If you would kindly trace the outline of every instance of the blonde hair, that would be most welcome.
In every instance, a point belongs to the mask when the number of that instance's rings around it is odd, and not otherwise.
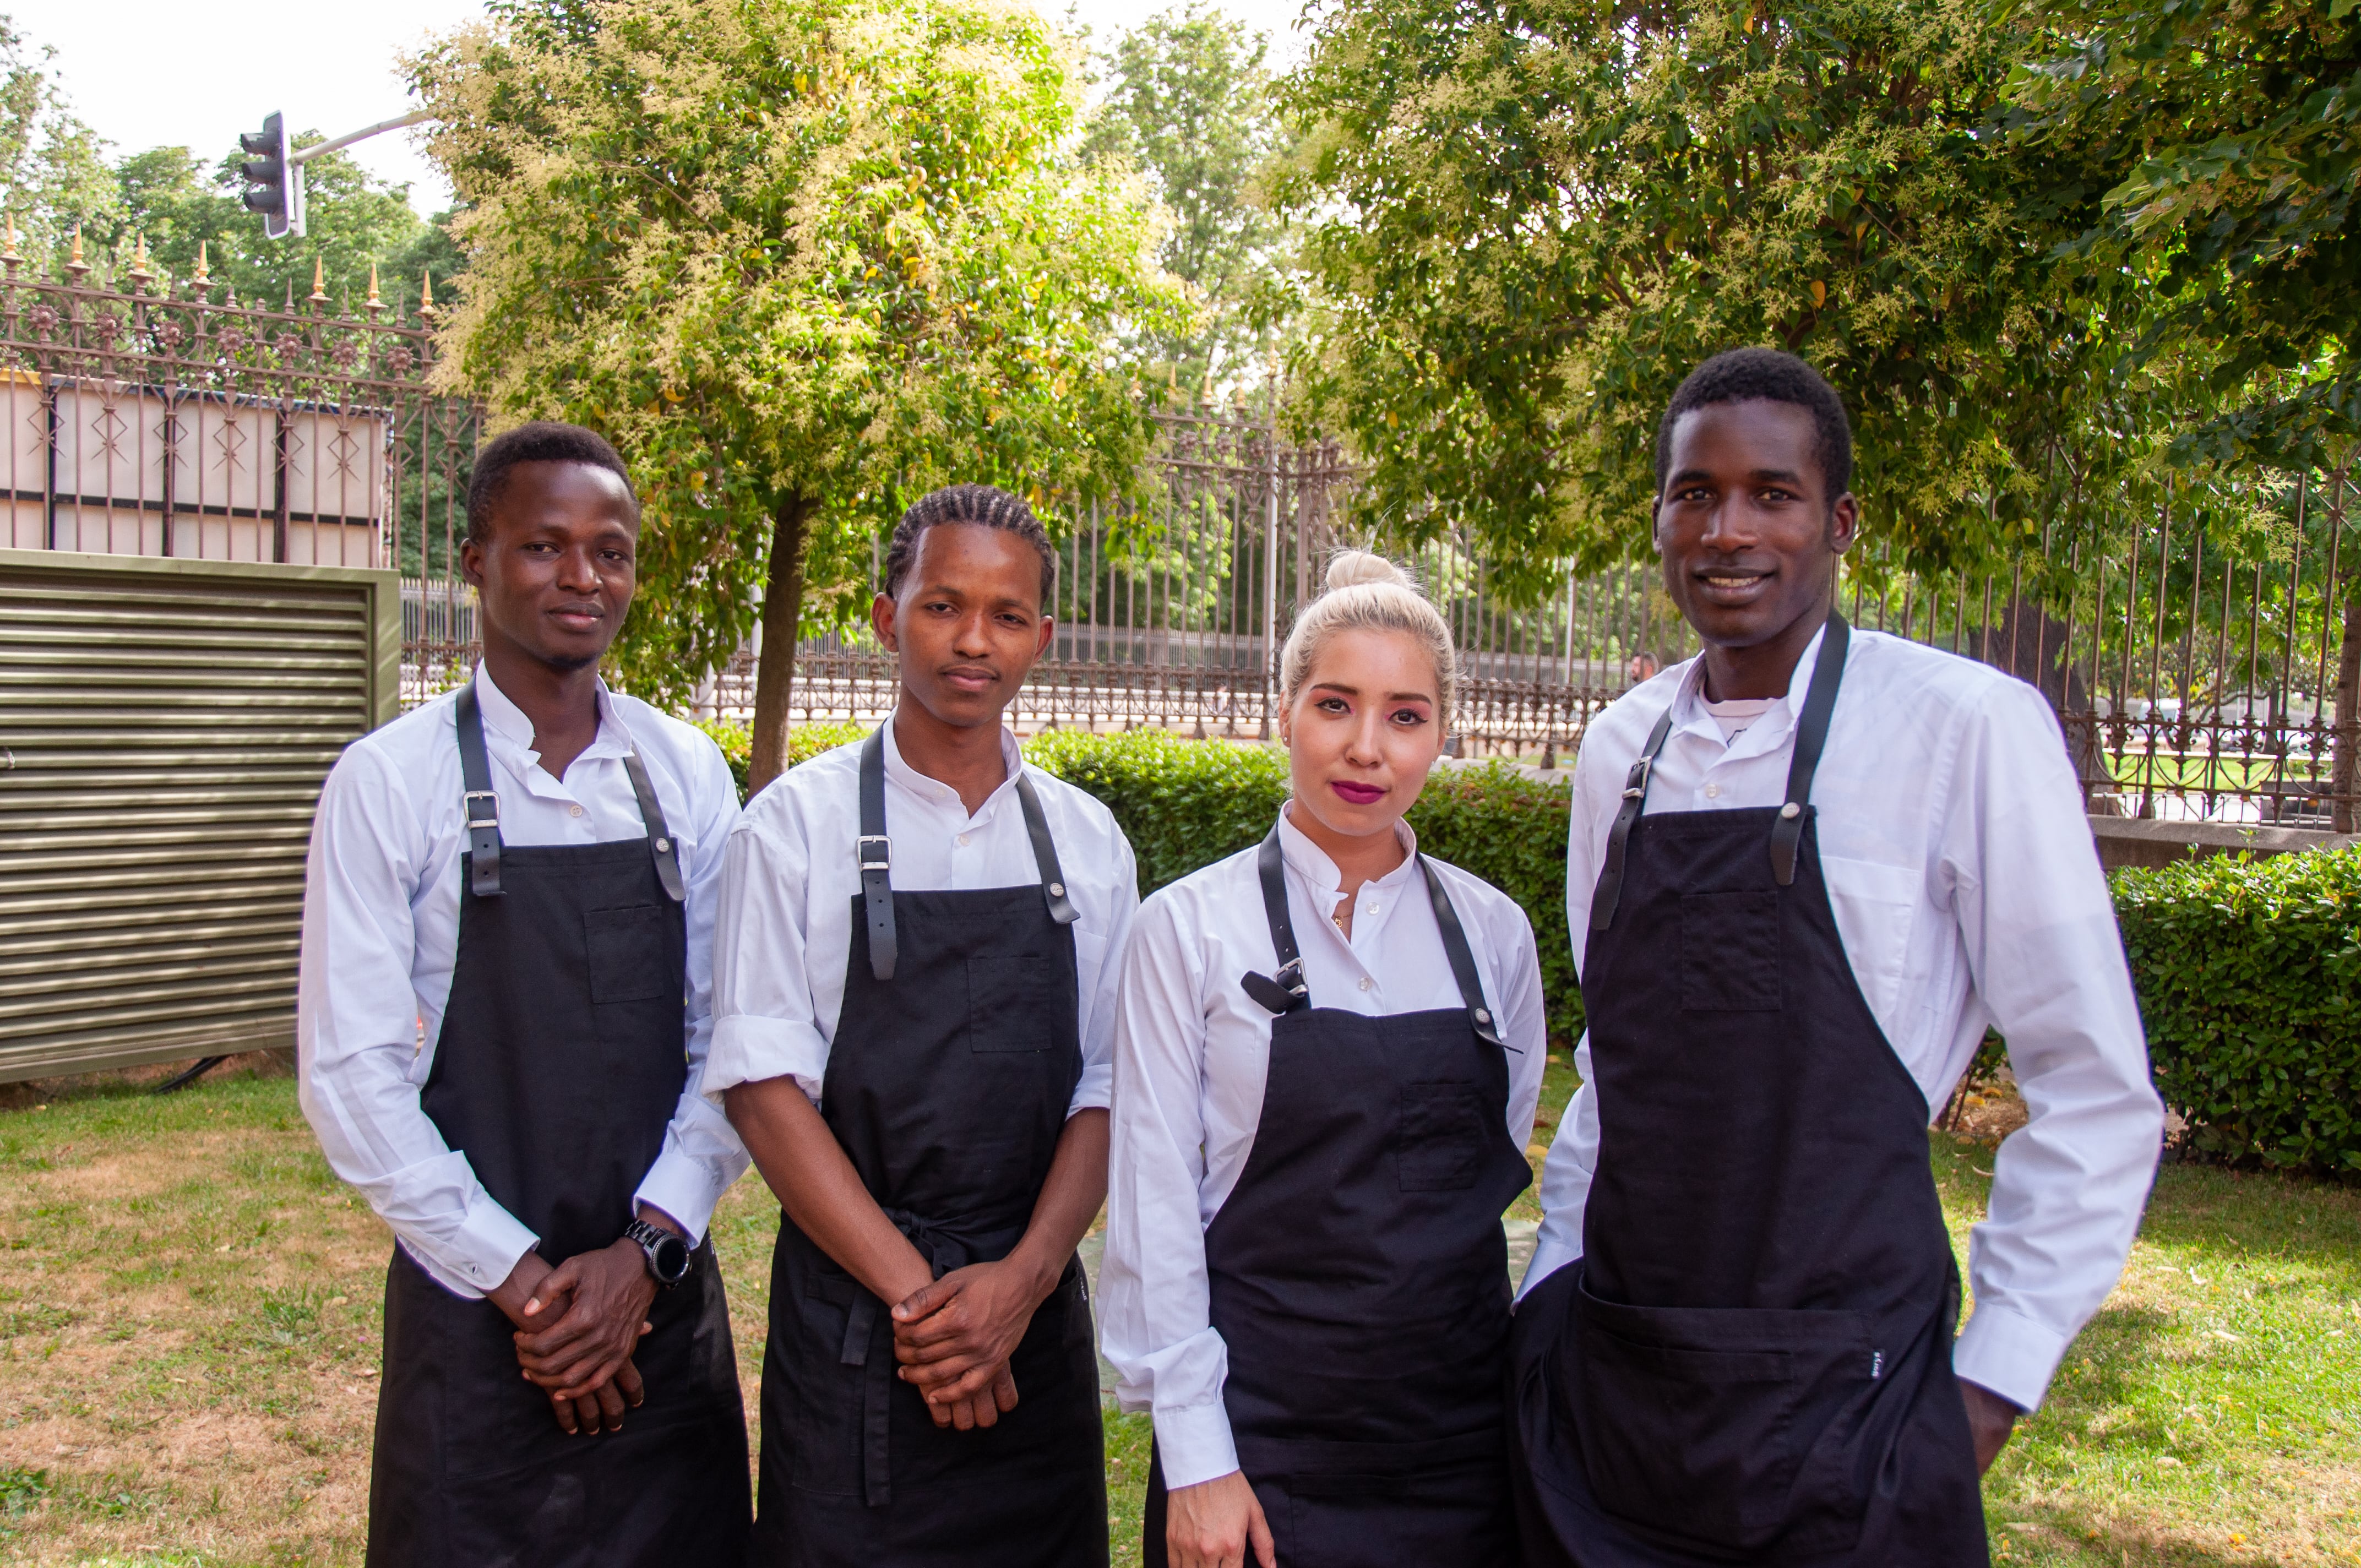
[[[1451,633],[1442,615],[1400,566],[1372,552],[1348,548],[1333,556],[1325,572],[1323,591],[1299,611],[1280,654],[1281,703],[1290,706],[1307,682],[1321,647],[1337,631],[1362,630],[1406,633],[1430,655],[1438,683],[1439,722],[1449,727],[1455,681],[1455,654]]]

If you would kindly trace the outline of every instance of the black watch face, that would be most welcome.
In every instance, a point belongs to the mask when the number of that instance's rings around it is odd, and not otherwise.
[[[668,1283],[676,1282],[685,1277],[690,1266],[691,1253],[685,1240],[679,1236],[667,1234],[654,1245],[653,1261],[657,1277]]]

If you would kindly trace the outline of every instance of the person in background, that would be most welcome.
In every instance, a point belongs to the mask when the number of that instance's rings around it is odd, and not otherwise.
[[[484,656],[467,683],[350,745],[325,783],[309,849],[297,1018],[302,1104],[330,1163],[392,1229],[367,1553],[372,1568],[738,1561],[749,1523],[745,1431],[726,1303],[706,1223],[747,1158],[725,1119],[698,1092],[709,1030],[709,938],[724,841],[739,813],[732,776],[713,741],[693,728],[605,687],[597,672],[632,598],[639,511],[624,463],[603,439],[577,426],[533,422],[499,436],[476,455],[460,563],[478,593]]]
[[[1348,550],[1329,565],[1326,591],[1300,614],[1281,655],[1282,735],[1290,761],[1291,795],[1263,842],[1163,888],[1143,907],[1126,961],[1116,1025],[1112,1176],[1104,1267],[1105,1344],[1126,1409],[1152,1410],[1155,1437],[1142,1544],[1147,1563],[1186,1568],[1347,1563],[1366,1568],[1507,1564],[1516,1556],[1501,1422],[1510,1300],[1502,1212],[1532,1179],[1526,1157],[1547,1050],[1543,991],[1531,923],[1505,893],[1422,854],[1403,818],[1442,752],[1455,678],[1453,642],[1435,609],[1381,557]]]
[[[756,797],[730,843],[716,945],[717,1036],[708,1078],[784,1208],[773,1266],[754,1563],[781,1568],[934,1563],[989,1568],[1097,1568],[1108,1560],[1102,1423],[1089,1308],[1076,1249],[1105,1195],[1109,1045],[1117,961],[1137,903],[1132,850],[1104,805],[1023,762],[1003,713],[1051,638],[1055,557],[1038,521],[1018,498],[983,485],[959,485],[921,498],[895,530],[872,624],[900,668],[897,709],[870,738],[798,765]]]
[[[1617,701],[1590,726],[1576,765],[1566,893],[1588,1024],[1576,1059],[1582,1083],[1543,1172],[1543,1222],[1516,1319],[1517,1496],[1527,1563],[1605,1568],[1726,1563],[1964,1566],[1988,1561],[1979,1480],[2121,1272],[2158,1159],[2162,1117],[2113,911],[2058,724],[2039,692],[1989,667],[1910,641],[1850,629],[1833,606],[1837,563],[1857,534],[1849,422],[1828,382],[1792,355],[1749,348],[1707,360],[1676,390],[1659,427],[1654,533],[1667,590],[1705,648]],[[2001,1031],[2031,1119],[1999,1148],[1989,1209],[1969,1248],[1975,1313],[1955,1342],[1960,1286],[1930,1168],[1926,1127],[1991,1027]]]

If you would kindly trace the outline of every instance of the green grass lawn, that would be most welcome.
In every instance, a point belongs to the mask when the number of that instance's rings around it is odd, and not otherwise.
[[[247,1075],[157,1100],[119,1080],[86,1080],[43,1099],[0,1090],[0,1563],[49,1564],[346,1563],[359,1560],[387,1236],[366,1207],[328,1175],[282,1076]],[[1998,1559],[2017,1564],[2361,1563],[2361,1191],[2176,1165],[2166,1169],[2124,1284],[2074,1350],[2047,1407],[2021,1429],[1987,1486]],[[752,1180],[733,1190],[717,1222],[752,1405],[774,1208]],[[1148,1434],[1141,1418],[1109,1419],[1110,1492],[1119,1562],[1134,1562]],[[1989,1148],[1938,1136],[1932,1156],[1959,1243],[1984,1203]],[[1544,1104],[1562,1105],[1571,1075],[1558,1063]]]

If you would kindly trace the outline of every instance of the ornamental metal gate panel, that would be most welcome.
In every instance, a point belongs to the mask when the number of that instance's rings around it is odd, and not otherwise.
[[[346,744],[399,712],[399,579],[390,571],[0,550],[0,1082],[291,1044],[304,858],[319,787]]]

